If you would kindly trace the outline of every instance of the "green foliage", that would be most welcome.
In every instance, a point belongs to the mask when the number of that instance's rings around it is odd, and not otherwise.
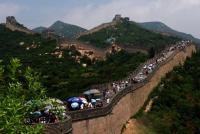
[[[11,81],[16,82],[17,81],[16,76],[17,70],[20,66],[21,68],[21,64],[19,59],[13,58],[12,60],[11,58],[10,65],[8,65],[8,69],[9,73],[8,71],[8,77],[9,77]]]
[[[0,133],[13,134],[19,133],[21,134],[25,133],[30,134],[35,134],[42,133],[42,130],[43,126],[41,125],[37,125],[33,126],[25,125],[24,120],[27,115],[31,110],[32,108],[25,105],[25,103],[30,97],[34,99],[39,99],[39,97],[44,97],[45,95],[45,91],[43,87],[39,84],[38,77],[29,67],[23,75],[20,69],[21,65],[20,60],[16,59],[12,59],[9,65],[5,66],[0,65],[0,71],[1,69],[0,77],[2,81],[1,84],[2,89],[3,93],[0,97]],[[24,78],[25,82],[21,79]],[[20,72],[19,74],[17,73]]]
[[[5,96],[3,100],[1,97],[0,108],[0,133],[10,134],[14,134],[18,133],[23,134],[23,133],[30,134],[37,134],[42,132],[43,125],[30,126],[24,124],[23,120],[26,115],[25,113],[29,111],[27,108],[27,107],[24,106],[23,99],[19,98],[14,98],[9,96]]]
[[[199,68],[200,62],[200,52],[196,53],[198,54],[194,54],[192,58],[187,60],[184,65],[176,68],[163,79],[161,83],[149,97],[153,98],[157,95],[159,97],[155,100],[151,111],[147,114],[146,114],[138,118],[147,124],[147,126],[152,128],[158,133],[167,134],[178,133],[183,134],[200,133],[199,125],[200,123],[200,118],[199,114],[200,108],[200,66]]]
[[[175,42],[180,39],[174,37],[164,36],[160,34],[155,33],[144,29],[137,25],[136,23],[132,22],[121,22],[123,23],[119,23],[115,26],[103,29],[91,34],[81,36],[79,39],[79,40],[84,42],[88,42],[91,44],[101,48],[109,47],[111,44],[108,42],[106,41],[109,40],[111,38],[115,38],[117,44],[119,44],[126,45],[135,47],[134,46],[148,49],[149,48],[153,47],[155,50],[157,52],[161,50],[170,44]]]

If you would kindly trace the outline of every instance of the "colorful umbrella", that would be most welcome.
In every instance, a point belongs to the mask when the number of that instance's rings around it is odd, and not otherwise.
[[[80,98],[76,97],[72,97],[67,100],[67,101],[71,103],[75,102],[80,103],[82,102]]]

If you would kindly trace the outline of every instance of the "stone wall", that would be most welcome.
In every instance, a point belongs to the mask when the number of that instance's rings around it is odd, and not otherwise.
[[[44,134],[72,134],[72,121],[70,117],[68,115],[65,120],[61,122],[53,123],[46,124],[43,131]]]
[[[14,16],[9,16],[6,18],[6,22],[5,26],[9,29],[13,31],[18,31],[23,32],[29,34],[33,34],[35,33],[22,25],[23,24],[18,23]]]
[[[196,51],[196,49],[194,45],[189,45],[184,51],[180,51],[167,62],[161,66],[156,71],[150,78],[147,83],[141,87],[141,86],[135,90],[127,94],[119,100],[117,104],[114,104],[114,105],[110,112],[106,113],[102,113],[102,116],[90,118],[90,113],[91,112],[86,112],[85,114],[89,114],[85,117],[89,117],[82,120],[79,116],[80,120],[73,121],[72,126],[73,130],[73,134],[120,134],[122,126],[126,123],[127,120],[139,110],[147,99],[151,91],[157,86],[161,79],[163,77],[169,72],[176,66],[180,64],[183,64],[186,59],[186,57],[191,57],[192,53],[192,52]],[[78,118],[76,114],[74,114],[75,118],[79,119]],[[92,112],[91,113],[91,114],[95,114],[95,112]],[[96,112],[97,113],[98,113],[98,109]],[[72,118],[73,120],[73,115]]]
[[[97,32],[102,29],[113,26],[114,26],[118,23],[115,21],[114,22],[104,23],[96,27],[95,27],[88,31],[82,33],[75,38],[78,38],[85,35],[91,34]]]

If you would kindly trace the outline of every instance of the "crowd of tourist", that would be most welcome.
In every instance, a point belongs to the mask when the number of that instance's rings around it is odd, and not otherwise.
[[[26,120],[25,118],[25,123],[28,124],[42,123],[43,124],[54,123],[58,122],[66,117],[66,107],[64,103],[61,100],[52,98],[44,98],[46,99],[38,100],[32,100],[28,101],[25,105],[34,109],[28,113]]]
[[[50,111],[44,110],[40,110],[37,108],[35,108],[34,112],[31,112],[29,118],[27,118],[25,122],[28,124],[41,123],[45,124],[50,123],[55,123],[59,121],[59,120],[55,113],[54,113]]]
[[[106,104],[110,103],[110,101],[115,95],[116,94],[122,90],[126,89],[126,87],[131,86],[134,84],[142,82],[144,82],[147,78],[149,74],[153,73],[157,66],[165,61],[171,56],[175,53],[175,51],[184,49],[187,45],[191,44],[191,42],[189,41],[181,41],[177,43],[174,45],[170,45],[172,46],[168,48],[161,52],[161,53],[145,63],[136,74],[132,74],[123,80],[113,82],[111,85],[111,88],[106,88],[105,86],[105,89],[101,89],[103,92],[103,100],[105,100],[105,103],[102,104]]]
[[[89,94],[91,95],[87,95],[79,97],[72,97],[68,99],[67,98],[67,103],[68,109],[72,111],[75,110],[91,109],[93,108],[102,107],[103,105],[103,100],[102,102],[100,95],[99,98],[97,94]],[[97,89],[92,89],[95,90]]]
[[[147,79],[148,75],[152,73],[159,64],[165,61],[177,50],[183,49],[187,46],[186,45],[190,44],[190,41],[181,41],[172,46],[168,48],[161,52],[162,53],[158,55],[154,58],[146,62],[136,74],[128,76],[126,79],[118,81],[116,81],[111,84],[107,86],[107,88],[103,87],[106,89],[95,89],[98,90],[103,95],[98,97],[100,98],[87,98],[87,103],[80,102],[75,105],[76,106],[77,106],[76,110],[82,109],[86,109],[91,108],[101,107],[104,105],[109,104],[111,100],[115,95],[116,94],[122,90],[125,90],[126,88],[127,87],[137,83],[143,82]],[[101,103],[96,103],[99,102]]]

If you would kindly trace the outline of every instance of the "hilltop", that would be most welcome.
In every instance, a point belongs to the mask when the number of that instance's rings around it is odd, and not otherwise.
[[[87,31],[87,30],[81,27],[74,25],[65,23],[61,21],[57,21],[54,23],[49,27],[48,28],[44,27],[38,27],[33,29],[33,31],[40,33],[41,33],[46,30],[48,29],[52,30],[58,35],[62,37],[68,38],[69,39],[73,39],[79,34],[83,32]]]
[[[93,29],[81,35],[78,39],[78,40],[95,46],[100,48],[104,48],[108,47],[114,43],[118,45],[129,47],[134,47],[146,49],[154,48],[157,52],[161,50],[167,46],[179,40],[178,38],[171,36],[165,36],[145,29],[141,27],[136,23],[132,21],[130,21],[128,17],[123,18],[119,15],[117,15],[113,20],[111,23],[107,23]]]
[[[15,18],[14,16],[8,16],[6,19],[6,21],[5,26],[11,30],[14,31],[19,31],[29,34],[34,34],[34,32],[30,30],[23,25],[18,22]]]

